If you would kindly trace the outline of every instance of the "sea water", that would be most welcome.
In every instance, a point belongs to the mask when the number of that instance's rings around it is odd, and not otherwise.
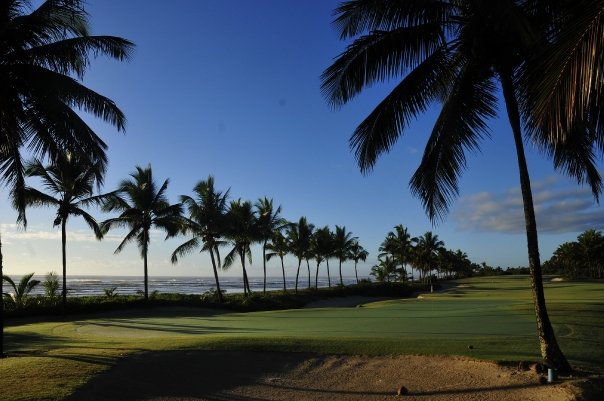
[[[119,295],[131,295],[144,290],[144,280],[142,276],[67,276],[68,296],[78,296],[105,295],[105,289],[111,289],[115,287],[115,292]],[[213,288],[216,289],[215,277],[174,277],[148,276],[149,292],[191,294],[201,294]],[[228,293],[238,293],[243,292],[243,281],[241,277],[226,277],[220,277],[220,288]],[[267,277],[266,290],[283,290],[283,278],[277,276]],[[249,277],[250,287],[254,292],[263,291],[263,277]],[[308,288],[308,276],[304,277],[301,272],[298,284],[299,289]],[[318,277],[318,287],[328,287],[328,277]],[[295,285],[295,278],[286,277],[286,289],[293,289]],[[41,283],[32,291],[31,295],[44,294],[44,289]],[[356,277],[343,277],[344,285],[356,284]],[[331,276],[331,286],[339,284],[339,275]],[[13,292],[9,285],[4,282],[4,292]],[[311,279],[311,286],[315,287],[315,280],[314,275]],[[43,282],[45,278],[44,276],[33,277]],[[61,288],[62,277],[58,276]],[[13,277],[18,280],[21,277]]]

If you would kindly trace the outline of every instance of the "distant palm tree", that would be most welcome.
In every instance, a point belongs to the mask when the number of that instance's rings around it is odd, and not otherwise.
[[[292,223],[287,230],[287,237],[291,252],[291,253],[295,255],[298,260],[298,264],[295,283],[295,293],[297,293],[298,285],[299,273],[302,260],[305,258],[309,250],[310,246],[311,237],[314,227],[313,225],[308,223],[306,217],[301,217],[297,223]]]
[[[201,247],[201,251],[208,251],[210,254],[219,303],[223,303],[223,298],[217,270],[221,265],[219,247],[225,243],[219,239],[225,235],[227,228],[226,212],[229,190],[225,192],[216,191],[214,187],[214,179],[211,175],[204,181],[200,181],[193,189],[194,197],[183,195],[179,198],[181,202],[187,209],[190,215],[187,219],[183,219],[184,231],[193,237],[175,249],[171,258],[172,263],[177,263],[179,256],[183,256]]]
[[[2,281],[6,281],[12,286],[14,293],[3,293],[2,295],[8,299],[14,305],[16,309],[23,307],[27,303],[28,295],[36,286],[40,284],[40,280],[32,280],[34,273],[31,273],[22,277],[18,285],[8,276],[2,276]]]
[[[378,259],[378,264],[373,266],[371,269],[370,275],[374,276],[378,282],[390,282],[392,276],[395,274],[397,263],[392,256],[386,256]]]
[[[283,290],[286,291],[286,283],[284,263],[284,258],[290,251],[289,245],[286,237],[278,230],[273,236],[270,243],[265,248],[270,252],[266,254],[266,259],[267,261],[276,256],[280,258],[283,276]]]
[[[159,188],[153,178],[151,165],[146,168],[136,166],[136,171],[130,174],[130,178],[120,182],[117,190],[107,195],[103,205],[103,210],[107,212],[120,212],[118,217],[108,219],[101,223],[101,229],[104,234],[113,228],[126,228],[130,230],[115,251],[114,254],[120,253],[129,242],[136,242],[144,262],[144,293],[145,301],[149,300],[148,287],[148,264],[147,259],[150,240],[150,231],[152,227],[165,231],[168,238],[176,235],[182,228],[182,204],[170,205],[166,193],[169,182],[167,178]]]
[[[379,249],[382,254],[388,254],[392,256],[397,263],[401,265],[401,267],[405,272],[407,263],[411,260],[411,256],[413,249],[413,244],[417,242],[417,238],[411,236],[406,228],[399,224],[394,227],[394,231],[390,231],[381,245]],[[411,265],[411,277],[413,281],[413,265]]]
[[[350,249],[349,259],[354,260],[355,264],[355,276],[358,285],[359,282],[357,268],[358,260],[365,261],[369,255],[368,251],[363,248],[358,242],[359,241],[354,241],[354,242]]]
[[[266,256],[267,244],[276,232],[281,232],[286,227],[288,223],[284,218],[280,217],[281,209],[280,205],[275,211],[273,205],[273,200],[266,197],[264,197],[255,204],[257,215],[257,222],[256,222],[262,243],[263,259],[263,293],[266,293]]]
[[[432,275],[431,273],[433,269],[437,264],[438,260],[438,255],[444,247],[444,242],[438,239],[438,235],[433,234],[430,230],[418,238],[416,249],[416,260],[423,273],[424,281],[427,276],[430,284],[432,284]]]
[[[88,18],[81,0],[64,0],[44,1],[36,10],[31,10],[29,2],[21,0],[2,0],[0,11],[0,79],[2,90],[0,105],[0,182],[9,187],[13,205],[18,213],[18,220],[26,226],[25,203],[23,192],[25,185],[25,170],[21,153],[25,147],[35,157],[54,157],[66,149],[93,163],[98,162],[107,163],[106,145],[80,116],[79,111],[89,113],[106,121],[121,130],[125,128],[125,117],[114,102],[82,85],[81,80],[90,65],[90,55],[103,55],[119,60],[128,60],[134,44],[122,38],[110,36],[90,36]],[[4,356],[4,327],[3,300],[0,296],[0,359]],[[0,277],[4,268],[0,242]],[[3,285],[0,279],[0,294]]]
[[[224,263],[225,268],[230,267],[234,262],[236,254],[239,256],[242,268],[244,289],[244,295],[251,295],[251,290],[245,264],[246,258],[252,263],[251,244],[260,240],[260,234],[258,230],[256,216],[250,201],[242,201],[239,199],[231,202],[227,214],[227,228],[226,236],[233,246],[232,250],[225,256]]]
[[[318,287],[318,276],[320,263],[325,260],[327,262],[329,257],[332,253],[332,234],[328,227],[326,226],[316,230],[312,236],[311,247],[312,252],[314,257],[317,264],[316,268],[315,283],[315,287],[319,288]],[[328,282],[330,287],[329,270],[328,270]]]
[[[347,232],[345,226],[341,227],[336,225],[336,229],[333,237],[334,241],[333,245],[334,247],[334,256],[338,258],[339,264],[340,285],[343,285],[342,268],[342,263],[348,259],[352,247],[357,238],[352,236],[352,232]]]
[[[51,165],[45,166],[37,158],[26,166],[26,175],[32,177],[38,177],[41,181],[42,186],[47,188],[48,194],[31,187],[24,188],[24,198],[27,206],[34,206],[55,207],[57,211],[53,226],[61,226],[63,288],[62,289],[62,307],[64,313],[67,301],[66,266],[66,242],[67,238],[66,227],[69,216],[81,216],[95,234],[98,240],[102,238],[102,234],[96,220],[87,212],[83,208],[100,202],[101,197],[93,195],[94,187],[102,185],[104,172],[103,164],[99,162],[92,164],[73,155],[61,154]]]

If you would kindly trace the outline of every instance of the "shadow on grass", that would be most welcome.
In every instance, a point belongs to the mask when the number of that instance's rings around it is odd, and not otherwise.
[[[120,329],[133,330],[133,335],[135,335],[135,331],[150,331],[158,333],[173,334],[180,334],[197,335],[201,334],[238,333],[260,332],[265,330],[260,329],[248,328],[225,327],[219,326],[205,326],[199,322],[192,324],[176,324],[164,322],[159,323],[140,320],[120,319],[108,319],[104,320],[98,320],[91,322],[76,322],[77,325],[83,327],[100,327],[109,329],[110,334],[112,329]],[[114,335],[119,336],[123,335],[123,332],[118,332]],[[100,330],[99,334],[107,334]]]

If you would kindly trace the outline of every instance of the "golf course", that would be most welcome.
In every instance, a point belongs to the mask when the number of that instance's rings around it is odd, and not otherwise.
[[[411,355],[434,356],[461,356],[516,366],[519,361],[540,361],[540,356],[528,276],[501,276],[464,279],[450,283],[446,290],[407,299],[395,299],[360,304],[353,307],[328,307],[241,313],[205,309],[181,308],[137,309],[46,321],[29,319],[9,321],[6,330],[6,346],[9,357],[0,361],[0,386],[3,400],[47,400],[64,399],[98,375],[102,376],[121,363],[141,355],[160,354],[164,351],[184,351],[231,352],[230,365],[238,366],[237,355],[251,352],[287,354],[386,356]],[[602,375],[604,368],[604,282],[556,281],[547,278],[545,289],[550,314],[561,347],[575,369]],[[198,360],[195,364],[202,365],[210,361]]]

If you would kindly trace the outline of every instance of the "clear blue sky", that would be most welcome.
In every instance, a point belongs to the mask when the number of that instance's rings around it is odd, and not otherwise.
[[[266,195],[283,207],[283,216],[293,221],[304,215],[317,226],[345,225],[371,253],[367,262],[359,267],[365,276],[376,262],[378,245],[396,224],[404,224],[414,236],[432,229],[450,249],[463,249],[473,261],[504,267],[528,264],[512,135],[505,119],[491,121],[492,138],[482,142],[482,152],[468,156],[468,169],[460,182],[461,194],[445,222],[432,227],[418,200],[409,195],[408,182],[420,158],[437,109],[427,114],[412,127],[388,155],[383,156],[372,173],[362,177],[348,148],[348,138],[356,126],[388,92],[395,82],[374,87],[338,111],[329,108],[320,93],[320,74],[345,47],[331,25],[332,11],[340,1],[241,0],[231,1],[182,0],[170,3],[144,0],[88,0],[93,34],[122,35],[138,45],[132,62],[124,63],[96,58],[83,83],[116,101],[129,118],[125,136],[97,120],[87,119],[108,144],[110,163],[104,191],[110,191],[137,166],[151,164],[157,180],[170,179],[169,196],[175,203],[180,194],[188,194],[197,182],[212,173],[219,189],[231,188],[232,197],[255,200]],[[591,199],[590,192],[554,172],[550,162],[528,145],[527,153],[535,194],[542,260],[549,258],[558,244],[573,239],[586,228],[604,229],[604,210]],[[15,226],[16,214],[7,207],[7,192],[5,188],[0,213],[5,269],[6,274],[61,272],[60,230],[52,227],[54,211],[29,209],[27,232]],[[142,262],[134,243],[120,254],[112,255],[123,233],[112,231],[107,239],[98,243],[80,220],[70,219],[68,227],[68,274],[142,275]],[[152,237],[149,275],[211,275],[209,256],[196,254],[183,258],[176,267],[168,263],[171,252],[184,238],[164,242],[161,233]],[[261,275],[262,260],[256,248],[250,275]],[[276,262],[269,262],[269,274],[280,274]],[[294,260],[287,260],[287,274],[295,274]],[[238,264],[223,274],[240,275]],[[352,264],[346,264],[345,271],[352,275]],[[109,217],[95,212],[99,220]]]

